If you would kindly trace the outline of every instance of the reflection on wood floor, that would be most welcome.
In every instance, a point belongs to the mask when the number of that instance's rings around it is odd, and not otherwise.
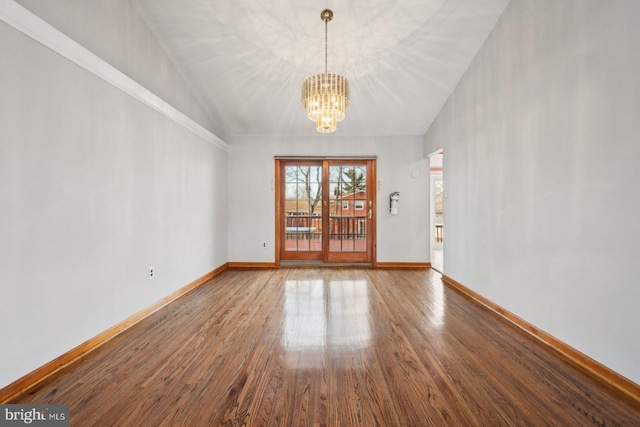
[[[535,342],[442,283],[438,274],[430,270],[376,270],[344,269],[282,269],[251,271],[228,271],[156,313],[21,398],[20,402],[70,404],[71,425],[200,426],[218,425],[421,426],[459,425],[470,426],[520,425],[535,426],[640,425],[640,405],[574,369]]]

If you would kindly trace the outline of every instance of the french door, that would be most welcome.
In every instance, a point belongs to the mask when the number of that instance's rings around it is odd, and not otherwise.
[[[276,159],[276,239],[277,265],[282,261],[319,261],[327,263],[375,263],[375,159]]]

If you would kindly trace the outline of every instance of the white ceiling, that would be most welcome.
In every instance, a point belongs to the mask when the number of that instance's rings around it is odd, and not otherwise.
[[[351,103],[344,120],[333,135],[364,136],[393,135],[424,135],[497,21],[509,0],[352,0],[348,1],[276,0],[134,0],[139,11],[212,118],[217,136],[307,136],[316,134],[314,123],[308,120],[300,99],[301,83],[306,77],[324,72],[324,24],[319,15],[324,8],[333,9],[334,17],[329,24],[328,71],[344,75],[351,83]]]

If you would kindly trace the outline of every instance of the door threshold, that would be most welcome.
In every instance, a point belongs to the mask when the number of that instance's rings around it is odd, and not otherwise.
[[[372,263],[352,263],[344,262],[326,263],[322,261],[306,261],[295,260],[293,261],[281,261],[278,267],[283,268],[366,268],[373,268]]]

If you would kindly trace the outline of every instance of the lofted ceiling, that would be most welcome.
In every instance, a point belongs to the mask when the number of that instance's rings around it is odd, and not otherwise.
[[[223,138],[229,136],[316,136],[314,123],[308,120],[300,99],[301,83],[306,77],[324,72],[324,24],[319,13],[325,8],[333,9],[334,16],[328,27],[328,71],[344,75],[351,83],[351,105],[334,135],[359,136],[424,135],[493,28],[509,0],[352,0],[348,1],[272,0],[264,2],[253,0],[133,0],[137,8],[212,119],[215,134]]]

